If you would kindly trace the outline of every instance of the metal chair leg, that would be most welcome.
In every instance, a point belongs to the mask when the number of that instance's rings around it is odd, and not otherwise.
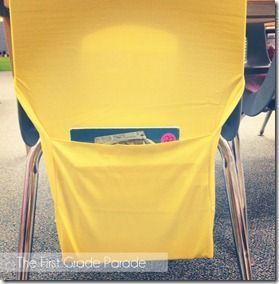
[[[239,134],[237,134],[231,143],[231,148],[233,156],[234,156],[238,178],[240,190],[241,204],[241,208],[243,212],[247,228],[248,228],[247,209],[246,193],[245,186],[244,174],[242,161],[240,147],[240,143]]]
[[[31,147],[27,145],[25,145],[26,150],[26,154],[28,157],[28,154],[30,151],[32,147]]]
[[[32,249],[32,242],[34,223],[36,204],[37,191],[38,179],[38,173],[39,163],[42,153],[40,140],[37,144],[30,148],[30,150],[27,156],[26,168],[24,186],[22,205],[21,211],[20,226],[20,230],[18,248],[18,272],[17,276],[18,280],[28,280],[28,262],[30,258],[30,254]]]
[[[232,225],[235,243],[239,261],[242,278],[244,280],[251,280],[251,263],[248,242],[248,231],[246,213],[247,209],[242,200],[246,200],[245,195],[245,191],[244,187],[239,185],[241,182],[238,176],[238,172],[233,152],[229,144],[225,139],[221,137],[219,141],[219,145],[218,147],[223,159],[223,165],[226,184],[227,194],[229,203]]]
[[[259,136],[263,136],[266,126],[270,118],[273,111],[274,110],[269,110],[271,111],[268,111],[265,118],[259,134]]]

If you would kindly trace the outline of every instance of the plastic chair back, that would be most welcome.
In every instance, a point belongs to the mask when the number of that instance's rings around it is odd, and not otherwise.
[[[29,118],[24,110],[20,104],[19,102],[18,105],[18,116],[20,129],[22,138],[25,144],[30,147],[34,146],[38,141],[39,139],[39,134],[31,120]]]
[[[264,72],[265,69],[270,67],[270,61],[267,50],[266,41],[266,33],[264,23],[248,23],[247,26],[246,36],[247,38],[247,59],[246,68],[247,72],[252,73],[254,72],[259,73]]]
[[[251,116],[255,116],[264,111],[270,105],[276,106],[275,105],[275,104],[271,102],[275,100],[276,77],[276,57],[275,55],[271,65],[271,66],[267,74],[265,79],[262,84],[258,92],[254,93],[251,92],[246,90],[244,93],[243,98],[243,113],[246,115]]]
[[[242,99],[241,99],[230,116],[229,117],[222,128],[221,135],[228,141],[232,141],[238,133],[239,128],[241,119],[242,111]]]

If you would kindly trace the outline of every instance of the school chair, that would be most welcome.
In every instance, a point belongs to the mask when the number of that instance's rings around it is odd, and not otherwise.
[[[259,133],[260,136],[262,136],[272,113],[275,109],[275,88],[276,60],[274,55],[272,62],[268,53],[267,46],[267,33],[275,33],[275,28],[270,28],[266,29],[264,23],[252,23],[247,25],[247,33],[248,45],[247,54],[246,75],[246,86],[243,98],[243,111],[244,115],[255,116],[262,112],[267,112],[265,119]]]
[[[258,91],[254,92],[246,89],[243,96],[243,113],[248,116],[255,116],[263,112],[267,112],[264,122],[259,135],[262,136],[264,132],[265,128],[272,113],[276,108],[276,56],[274,56],[270,67]]]
[[[35,209],[39,158],[43,151],[55,208],[56,222],[62,253],[99,252],[167,252],[170,259],[213,258],[213,232],[215,205],[214,165],[217,144],[223,156],[234,233],[243,279],[251,279],[246,210],[243,199],[245,192],[240,184],[234,154],[224,138],[220,138],[221,128],[241,98],[244,87],[244,49],[246,14],[246,1],[242,0],[217,2],[212,0],[204,2],[173,0],[132,0],[84,0],[77,5],[75,0],[58,0],[54,5],[49,1],[21,0],[10,0],[11,10],[15,87],[18,100],[40,135],[40,140],[30,150],[28,155],[21,221],[19,254],[27,258],[32,246],[32,237]],[[89,127],[153,127],[174,125],[180,127],[180,140],[174,142],[143,145],[105,145],[70,141],[69,129]],[[21,261],[19,279],[27,279],[28,270]]]

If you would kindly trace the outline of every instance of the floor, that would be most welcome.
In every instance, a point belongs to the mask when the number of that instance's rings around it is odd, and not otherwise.
[[[257,135],[265,115],[260,115],[254,118],[244,118],[240,131],[247,193],[250,241],[253,268],[253,280],[275,280],[275,196],[275,116],[273,113],[263,138]],[[165,273],[79,273],[72,274],[62,273],[57,274],[43,273],[31,273],[30,278],[34,280],[80,280],[84,279],[91,280],[234,280],[240,280],[240,274],[233,239],[223,176],[221,159],[218,154],[216,161],[216,178],[217,184],[215,228],[215,257],[209,261],[205,259],[169,261],[169,271]],[[12,84],[12,77],[10,72],[0,72],[0,191],[0,253],[16,252],[19,226],[19,218],[23,184],[25,157],[25,147],[21,140],[16,112],[16,102]],[[35,231],[33,247],[35,252],[58,252],[59,248],[53,212],[53,207],[43,160],[41,164]],[[15,279],[15,273],[5,273],[0,270],[0,279],[10,280]]]

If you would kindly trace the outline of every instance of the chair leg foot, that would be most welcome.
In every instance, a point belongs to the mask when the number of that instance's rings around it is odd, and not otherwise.
[[[17,280],[28,280],[28,268],[27,264],[30,258],[30,254],[32,249],[32,241],[34,224],[36,204],[37,191],[38,179],[38,171],[39,163],[42,153],[40,140],[35,146],[31,147],[28,153],[27,157],[25,175],[24,187],[22,203],[20,222],[20,228],[18,248],[18,267]]]
[[[266,115],[262,126],[259,133],[259,136],[263,136],[266,126],[270,118],[273,111],[274,110],[269,110],[271,111],[268,111]]]
[[[248,236],[247,213],[246,200],[245,189],[243,179],[243,172],[241,173],[242,169],[239,168],[242,166],[239,160],[236,164],[236,159],[233,151],[229,144],[225,139],[221,137],[219,141],[219,150],[222,156],[223,160],[223,165],[226,184],[227,194],[229,203],[232,225],[234,238],[239,261],[242,278],[244,280],[252,280],[251,264],[249,248],[248,243]],[[239,151],[239,145],[235,144],[240,141],[236,140],[234,143],[235,150]],[[236,156],[240,153],[235,153]],[[236,157],[240,158],[239,156]]]

